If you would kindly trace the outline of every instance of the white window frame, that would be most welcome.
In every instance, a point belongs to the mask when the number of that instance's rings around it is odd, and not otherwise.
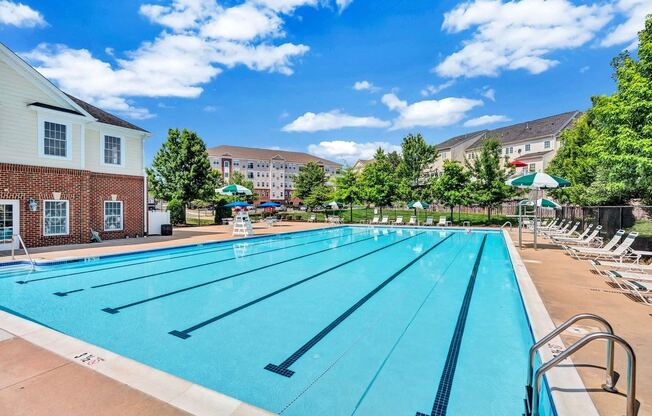
[[[124,136],[115,132],[102,130],[100,132],[100,163],[102,166],[113,167],[125,167],[125,159],[126,141]],[[105,161],[106,136],[114,137],[120,139],[120,164],[106,163]]]
[[[43,236],[62,236],[69,235],[70,227],[70,204],[69,200],[43,200],[42,210],[43,212],[42,218],[43,230]],[[65,233],[47,233],[46,223],[45,218],[46,220],[46,202],[66,202],[66,229]]]
[[[531,172],[536,172],[536,163],[529,163],[528,167],[528,171]]]
[[[552,144],[550,140],[546,140],[545,142],[544,140],[544,149],[550,149],[552,146]]]
[[[525,144],[525,151],[527,152],[531,151],[531,144]]]
[[[103,231],[107,232],[120,231],[124,231],[124,205],[123,201],[105,200],[107,201],[103,201]],[[107,217],[106,210],[106,203],[120,203],[120,217],[121,219],[120,224],[120,228],[106,229],[106,221]]]
[[[44,115],[39,113],[37,117],[38,127],[38,152],[40,157],[61,160],[72,160],[72,123],[64,119],[49,115]],[[45,153],[45,122],[63,125],[66,127],[66,156],[49,155]]]

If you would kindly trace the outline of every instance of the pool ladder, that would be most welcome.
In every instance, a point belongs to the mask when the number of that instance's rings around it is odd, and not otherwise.
[[[629,343],[620,337],[614,334],[613,329],[607,320],[594,314],[582,313],[572,317],[533,345],[529,352],[524,416],[539,416],[539,401],[542,379],[546,372],[594,340],[603,339],[607,341],[606,381],[602,386],[605,391],[612,392],[617,392],[615,385],[616,381],[614,374],[614,343],[621,345],[628,355],[627,369],[627,393],[626,416],[636,416],[636,400],[635,396],[636,386],[636,358],[633,350]],[[576,322],[581,320],[591,320],[599,322],[604,328],[604,332],[594,332],[586,335],[582,338],[547,362],[542,364],[535,373],[534,369],[536,352],[545,344],[557,336]]]
[[[35,264],[29,253],[25,244],[20,234],[13,234],[11,240],[12,245],[11,248],[11,252],[12,260],[15,260],[15,249],[13,243],[16,241],[18,241],[20,245],[23,249],[30,263],[31,269],[33,272],[35,269]]]

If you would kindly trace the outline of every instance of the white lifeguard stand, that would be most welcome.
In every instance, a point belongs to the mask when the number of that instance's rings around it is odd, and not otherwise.
[[[232,236],[250,236],[254,235],[252,224],[249,216],[247,211],[243,209],[238,211],[235,215]]]

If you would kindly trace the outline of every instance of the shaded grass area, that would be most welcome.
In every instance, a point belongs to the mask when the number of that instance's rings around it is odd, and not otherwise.
[[[652,237],[652,220],[639,220],[627,231],[634,231],[639,232],[640,236]]]

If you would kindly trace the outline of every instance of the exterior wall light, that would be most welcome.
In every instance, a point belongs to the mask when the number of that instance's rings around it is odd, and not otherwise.
[[[38,208],[38,204],[34,198],[29,198],[28,203],[29,210],[32,212],[36,212]]]

